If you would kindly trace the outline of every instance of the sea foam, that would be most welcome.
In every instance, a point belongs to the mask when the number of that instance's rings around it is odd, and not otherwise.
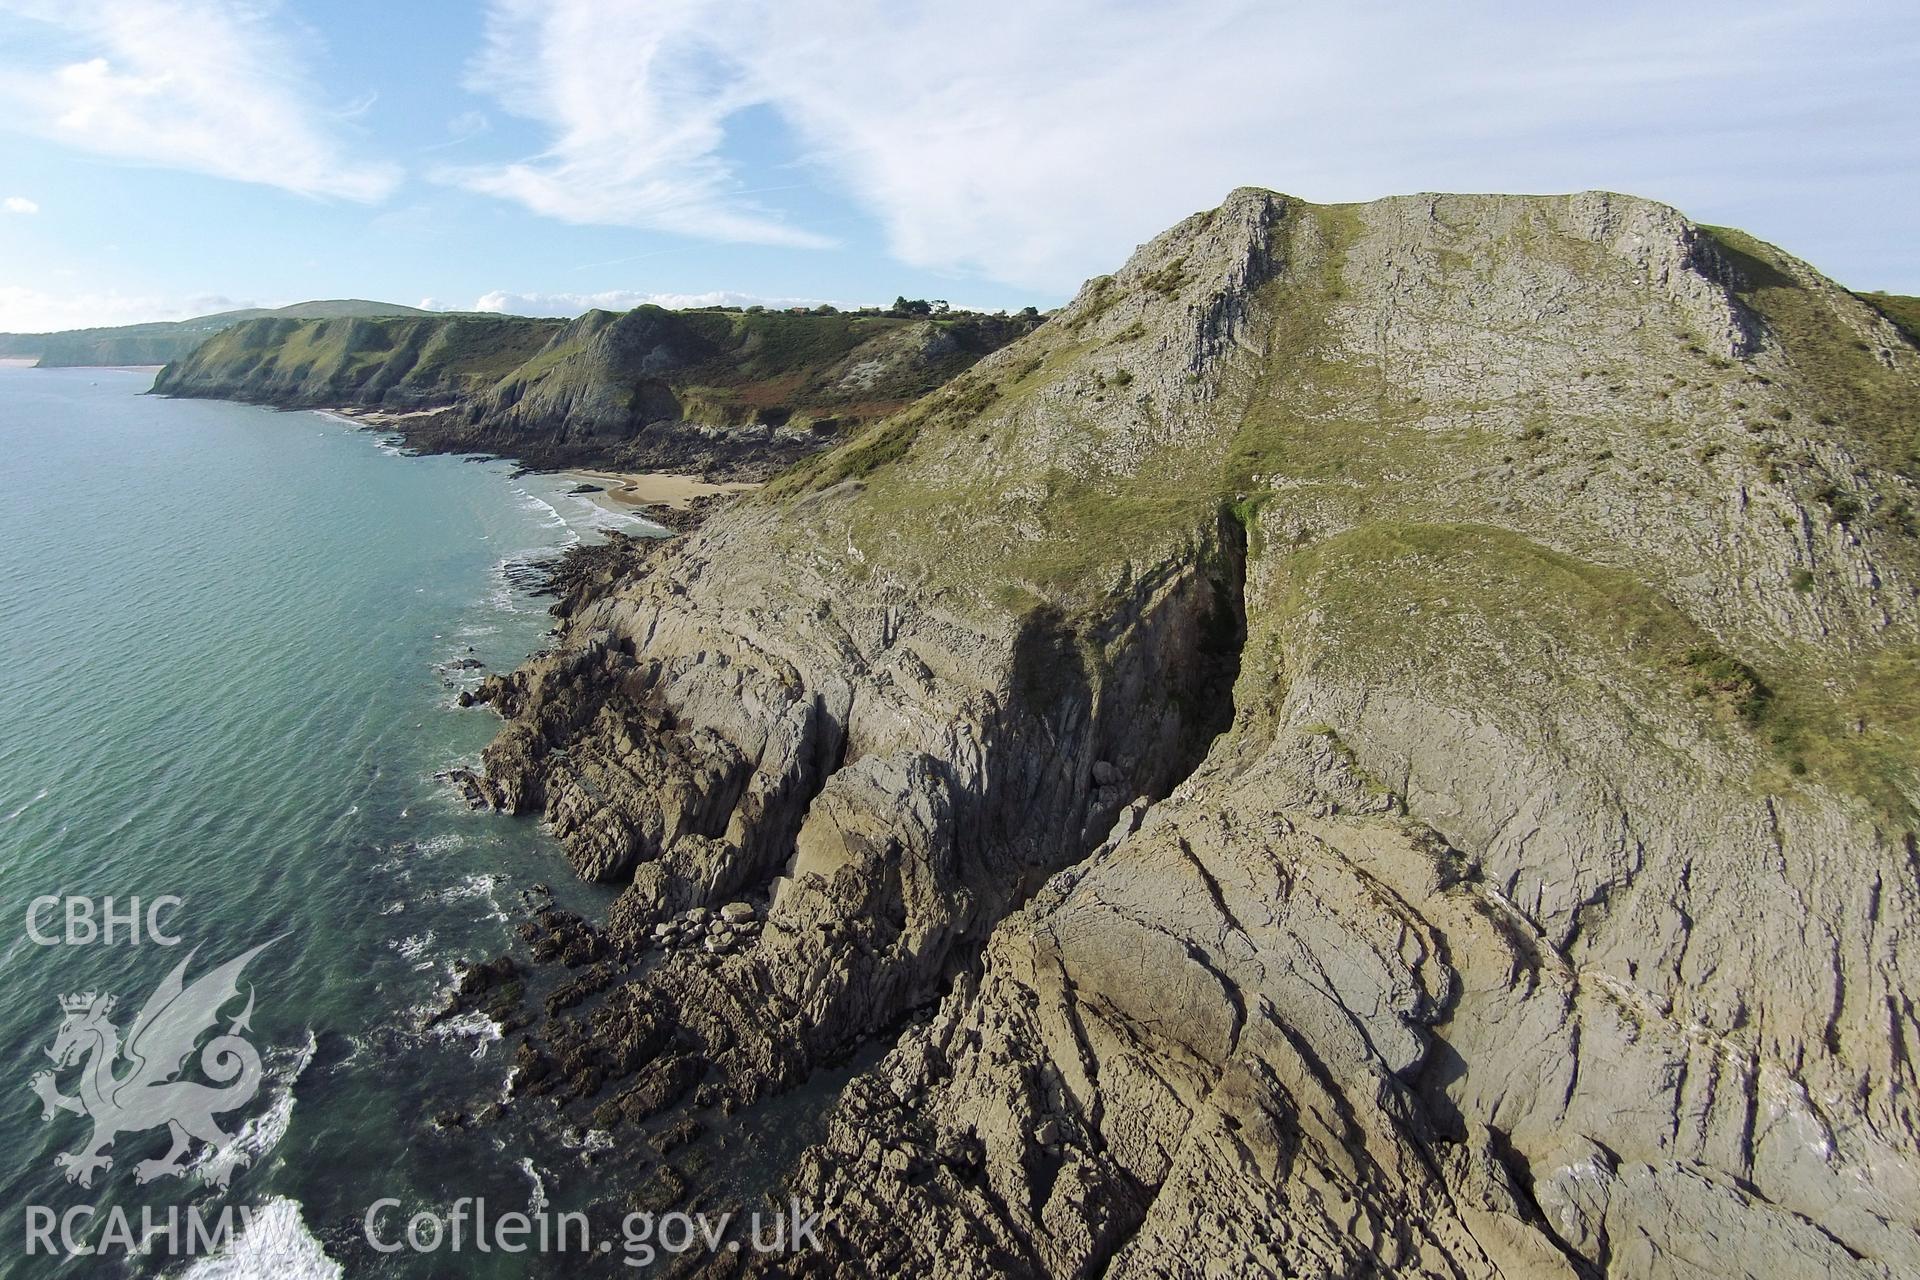
[[[329,1257],[307,1227],[297,1202],[278,1196],[253,1209],[246,1225],[222,1252],[197,1261],[182,1275],[181,1280],[340,1280],[344,1269]]]

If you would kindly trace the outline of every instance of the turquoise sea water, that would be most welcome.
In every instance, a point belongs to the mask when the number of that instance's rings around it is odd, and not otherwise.
[[[351,1274],[546,1275],[538,1261],[372,1256],[358,1241],[367,1204],[388,1195],[411,1207],[476,1194],[522,1209],[558,1180],[510,1130],[441,1133],[429,1119],[449,1104],[472,1109],[501,1094],[507,1045],[481,1020],[425,1032],[423,1013],[446,995],[456,962],[501,951],[522,889],[547,881],[573,906],[597,906],[535,824],[468,812],[434,775],[476,757],[498,724],[488,712],[454,708],[455,689],[477,677],[449,665],[469,656],[502,670],[541,645],[549,620],[511,569],[608,522],[561,477],[511,477],[508,463],[401,457],[377,436],[320,415],[143,396],[149,375],[125,371],[0,369],[0,947],[0,1273],[12,1276],[331,1274],[336,1259]],[[195,1177],[135,1185],[133,1164],[166,1152],[163,1132],[122,1135],[91,1190],[67,1184],[53,1160],[85,1139],[88,1122],[63,1112],[47,1123],[29,1085],[60,1025],[62,994],[113,991],[123,1031],[147,995],[193,947],[189,977],[274,938],[241,979],[269,1079],[250,1106],[222,1118],[252,1159],[223,1192]],[[247,1242],[215,1259],[25,1257],[26,1207],[186,1205],[270,1208]],[[38,946],[27,935],[29,902],[45,895],[186,900],[165,922],[182,945]]]

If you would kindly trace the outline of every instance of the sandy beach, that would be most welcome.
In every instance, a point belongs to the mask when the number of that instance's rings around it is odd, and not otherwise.
[[[362,424],[378,427],[424,418],[430,418],[449,411],[446,407],[430,408],[398,412],[382,411],[348,407],[324,408],[320,411]]]
[[[571,470],[563,473],[584,483],[601,486],[601,492],[589,495],[611,510],[626,511],[638,507],[663,506],[673,509],[686,509],[694,499],[711,495],[739,493],[761,487],[756,483],[710,483],[693,476],[662,473],[622,473],[588,470]]]
[[[598,491],[582,494],[607,510],[629,516],[650,507],[685,511],[695,500],[715,495],[727,495],[759,488],[759,483],[742,482],[710,483],[694,475],[658,472],[619,472],[589,469],[568,469],[557,473],[579,484],[595,486]],[[403,429],[408,422],[448,413],[447,406],[396,412],[350,407],[329,407],[318,411],[363,427]]]

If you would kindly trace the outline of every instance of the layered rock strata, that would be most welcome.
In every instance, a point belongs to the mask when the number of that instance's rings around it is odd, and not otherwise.
[[[621,1128],[692,1110],[752,1108],[876,1035],[893,1047],[842,1091],[822,1139],[787,1172],[792,1190],[828,1211],[827,1252],[777,1264],[817,1275],[1891,1276],[1920,1273],[1920,1140],[1914,1091],[1920,878],[1920,579],[1914,525],[1920,350],[1879,312],[1774,249],[1632,197],[1413,197],[1327,208],[1249,189],[1157,238],[1038,331],[572,602],[560,645],[483,691],[507,719],[477,786],[502,810],[546,815],[579,874],[620,885],[590,1011],[563,1014],[521,1048],[520,1085]],[[761,927],[722,948],[654,947],[661,925],[737,901]]]

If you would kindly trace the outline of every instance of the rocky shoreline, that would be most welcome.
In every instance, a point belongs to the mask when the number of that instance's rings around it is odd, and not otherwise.
[[[685,1260],[703,1274],[1121,1277],[1218,1274],[1885,1278],[1920,1270],[1919,886],[1920,730],[1904,707],[1920,680],[1920,549],[1914,541],[1920,349],[1880,313],[1773,248],[1633,197],[1413,197],[1327,208],[1250,190],[1160,236],[1051,320],[898,414],[786,470],[762,490],[690,510],[675,537],[573,549],[548,569],[556,643],[462,699],[503,717],[479,767],[454,779],[474,803],[548,822],[575,874],[619,891],[602,920],[533,898],[518,952],[469,968],[447,1013],[482,1011],[515,1039],[508,1099],[648,1154],[607,1190],[631,1208],[732,1204],[779,1187],[826,1212],[822,1254]],[[732,1134],[804,1134],[741,1176],[718,1154]]]
[[[240,322],[161,371],[152,391],[299,409],[342,407],[404,437],[409,448],[424,453],[478,453],[515,458],[530,469],[688,473],[723,482],[760,482],[905,405],[1041,323],[1040,317],[958,314],[916,321],[883,315],[678,312],[643,306],[622,315],[594,311],[571,321],[467,315],[309,320],[267,319]]]
[[[902,415],[661,544],[582,556],[558,578],[559,643],[481,691],[505,723],[470,785],[488,805],[548,820],[577,874],[621,888],[604,922],[546,912],[529,945],[577,975],[517,1041],[514,1092],[668,1149],[630,1203],[702,1203],[701,1135],[747,1125],[869,1046],[886,1052],[838,1087],[822,1136],[781,1170],[787,1188],[828,1211],[828,1248],[769,1275],[1444,1274],[1454,1276],[1890,1276],[1920,1267],[1920,1148],[1911,993],[1920,982],[1911,724],[1878,700],[1920,651],[1920,553],[1898,515],[1920,496],[1888,406],[1920,406],[1920,352],[1877,313],[1782,254],[1629,197],[1417,197],[1332,209],[1247,191],[1159,238],[1050,322]],[[715,1276],[767,1265],[736,1258],[701,1262]]]

